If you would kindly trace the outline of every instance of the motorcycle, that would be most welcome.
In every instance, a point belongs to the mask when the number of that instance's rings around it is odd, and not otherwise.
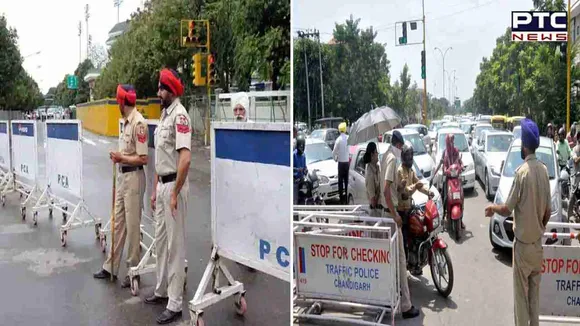
[[[461,227],[463,215],[464,194],[463,189],[463,185],[460,177],[465,168],[459,164],[455,163],[445,170],[444,172],[447,182],[446,196],[444,203],[448,218],[447,221],[449,224],[451,233],[455,236],[456,240],[459,240],[461,236]]]
[[[408,255],[407,260],[407,269],[410,271],[422,270],[427,264],[429,264],[433,281],[439,293],[445,298],[449,296],[452,290],[454,282],[453,266],[447,250],[447,245],[439,235],[442,232],[441,221],[436,203],[429,197],[424,211],[418,206],[413,203],[411,212],[409,216],[409,232],[407,240]],[[445,286],[442,281],[447,281]]]
[[[580,184],[575,184],[577,183],[573,181],[580,176],[580,170],[572,175],[572,179],[570,193],[570,199],[568,205],[568,212],[567,216],[569,221],[576,223],[580,222]]]
[[[313,170],[303,177],[299,183],[298,194],[298,205],[324,205],[322,198],[318,193],[319,183],[319,178],[317,174],[317,170]]]
[[[574,160],[570,159],[565,167],[561,169],[560,173],[561,187],[561,195],[562,199],[566,199],[570,198],[570,175],[573,168],[573,161]]]

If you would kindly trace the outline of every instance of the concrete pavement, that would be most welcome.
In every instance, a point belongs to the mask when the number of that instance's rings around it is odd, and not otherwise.
[[[155,284],[155,274],[148,274],[141,277],[141,292],[139,297],[132,297],[128,289],[120,289],[120,280],[115,284],[105,281],[93,279],[92,274],[100,269],[105,257],[95,239],[93,227],[69,231],[67,248],[60,247],[59,226],[62,221],[61,215],[56,213],[51,221],[46,211],[39,212],[38,226],[34,227],[29,213],[24,223],[20,217],[18,194],[8,194],[6,207],[0,209],[0,285],[4,296],[0,307],[1,325],[156,325],[155,318],[163,310],[164,306],[151,306],[144,304],[143,298],[151,294]],[[234,299],[225,300],[208,308],[204,313],[205,324],[222,325],[287,325],[290,317],[290,296],[289,284],[259,272],[251,273],[235,264],[227,262],[232,274],[245,285],[248,310],[244,318],[235,314]],[[210,177],[208,149],[196,147],[193,154],[189,180],[190,184],[190,211],[186,225],[188,272],[188,284],[183,307],[183,319],[175,324],[183,325],[190,318],[187,304],[196,289],[209,258],[211,246],[210,225]],[[110,215],[112,178],[112,169],[107,152],[116,148],[116,139],[97,136],[84,131],[84,197],[92,213],[102,218],[104,224]],[[44,152],[44,139],[38,143],[41,160]],[[120,275],[125,275],[126,269],[122,267]],[[41,163],[41,175],[45,166]]]

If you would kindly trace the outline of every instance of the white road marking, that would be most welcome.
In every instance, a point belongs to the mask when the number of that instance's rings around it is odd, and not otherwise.
[[[83,136],[82,141],[85,143],[89,144],[93,146],[96,146],[96,143],[91,140],[87,138],[84,138]]]
[[[102,139],[99,139],[99,142],[106,144],[109,144],[110,142],[106,140]]]

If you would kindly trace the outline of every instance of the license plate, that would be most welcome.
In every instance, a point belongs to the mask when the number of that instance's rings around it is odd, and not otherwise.
[[[459,200],[460,198],[460,193],[458,192],[454,192],[452,195],[453,200]]]

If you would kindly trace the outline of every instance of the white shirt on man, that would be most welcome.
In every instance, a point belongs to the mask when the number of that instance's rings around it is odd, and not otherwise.
[[[347,136],[345,133],[341,133],[339,137],[337,139],[334,146],[333,151],[333,157],[335,161],[340,162],[349,162],[349,154],[347,142]]]

